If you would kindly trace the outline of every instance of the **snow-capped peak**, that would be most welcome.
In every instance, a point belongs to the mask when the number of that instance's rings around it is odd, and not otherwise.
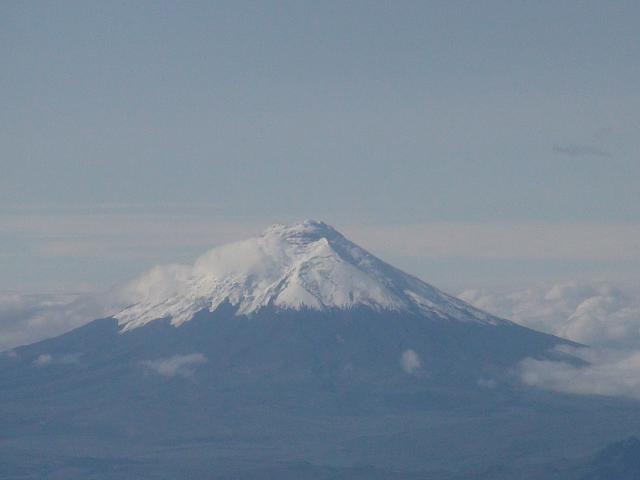
[[[308,220],[292,226],[274,225],[258,237],[214,248],[198,258],[193,265],[173,265],[156,267],[128,285],[126,290],[133,295],[134,304],[115,315],[124,331],[136,328],[157,319],[170,317],[173,325],[177,326],[190,319],[203,308],[213,311],[225,301],[236,307],[238,315],[250,315],[265,307],[321,310],[366,307],[377,310],[403,311],[433,315],[441,318],[494,324],[506,322],[486,314],[387,264],[348,240],[334,228],[322,222]]]

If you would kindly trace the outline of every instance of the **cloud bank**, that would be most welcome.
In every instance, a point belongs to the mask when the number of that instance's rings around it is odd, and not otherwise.
[[[564,362],[542,361],[529,358],[520,363],[520,374],[522,382],[528,385],[566,393],[589,395],[620,396],[640,399],[640,350],[628,351],[607,350],[588,348],[579,348],[566,352],[587,362],[588,366],[576,366]]]
[[[109,317],[142,298],[152,298],[165,296],[167,290],[173,291],[181,278],[181,273],[186,268],[178,265],[169,265],[160,267],[155,267],[137,279],[98,294],[26,294],[11,292],[0,292],[0,352],[62,334],[97,319]]]
[[[502,317],[510,319],[524,326],[566,338],[574,341],[592,346],[611,348],[640,348],[640,294],[609,283],[599,282],[585,283],[567,282],[551,285],[545,285],[507,291],[493,291],[485,289],[471,289],[458,294],[459,298],[480,308]]]
[[[586,365],[580,366],[567,363],[528,358],[519,364],[518,369],[522,382],[528,385],[566,393],[594,395],[621,396],[640,399],[640,303],[638,294],[607,283],[579,283],[569,282],[553,285],[532,287],[508,292],[493,292],[486,290],[467,290],[458,296],[464,300],[492,313],[511,319],[525,326],[573,340],[592,347],[588,348],[570,349],[566,352],[584,361]]]
[[[25,294],[0,292],[0,351],[31,343],[63,333],[97,318],[102,318],[110,315],[124,300],[117,300],[117,294],[94,295],[60,294]]]

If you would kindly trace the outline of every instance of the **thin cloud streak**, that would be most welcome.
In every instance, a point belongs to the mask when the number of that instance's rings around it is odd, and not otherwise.
[[[357,243],[384,256],[399,256],[429,258],[546,259],[597,261],[618,260],[640,261],[640,224],[630,223],[611,224],[590,222],[576,223],[493,223],[438,222],[434,223],[389,225],[336,225],[340,230]],[[0,214],[0,233],[24,240],[20,242],[20,251],[24,252],[23,245],[27,245],[32,255],[47,257],[149,258],[159,251],[182,251],[186,248],[208,248],[259,234],[267,225],[263,222],[232,222],[208,218],[200,215],[144,214],[96,214],[36,214],[32,215]],[[5,246],[0,255],[9,256],[12,252]]]
[[[596,157],[611,158],[613,154],[598,147],[590,145],[556,145],[552,148],[555,153],[572,157]]]
[[[562,223],[433,223],[429,224],[382,226],[369,226],[345,228],[345,232],[356,242],[372,250],[394,255],[427,258],[444,258],[459,257],[498,259],[544,259],[597,261],[616,260],[640,260],[640,224]]]

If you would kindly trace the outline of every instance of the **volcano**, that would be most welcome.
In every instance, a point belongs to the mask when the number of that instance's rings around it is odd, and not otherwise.
[[[135,301],[111,317],[96,320],[61,336],[12,350],[0,357],[0,461],[8,473],[1,478],[457,478],[465,472],[480,472],[509,458],[510,467],[535,464],[548,457],[584,454],[604,441],[631,434],[636,426],[626,418],[636,406],[610,400],[605,408],[600,401],[537,391],[518,382],[517,363],[528,357],[575,361],[558,346],[576,346],[571,342],[519,326],[475,308],[378,259],[323,222],[307,221],[291,226],[275,225],[255,238],[212,249],[191,264],[157,267],[126,285]],[[586,425],[576,436],[575,423]],[[607,421],[592,422],[593,414]]]

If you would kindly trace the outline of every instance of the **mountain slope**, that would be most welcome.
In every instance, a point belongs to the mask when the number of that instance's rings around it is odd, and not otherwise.
[[[587,472],[580,477],[580,480],[606,480],[610,479],[623,480],[632,480],[640,478],[640,441],[637,437],[633,436],[614,443],[603,449],[590,460],[584,468]]]

